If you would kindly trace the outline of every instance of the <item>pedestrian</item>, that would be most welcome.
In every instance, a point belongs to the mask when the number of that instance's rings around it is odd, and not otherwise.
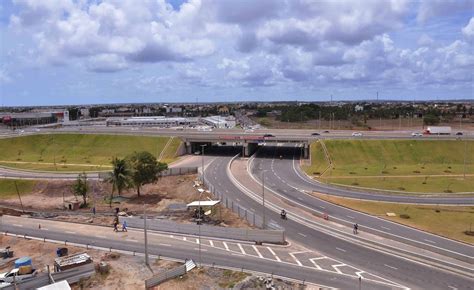
[[[96,214],[96,209],[95,205],[92,209],[94,217]]]
[[[114,224],[114,232],[118,232],[118,222],[116,221],[115,220],[113,226]]]
[[[122,226],[122,231],[127,232],[128,232],[127,228],[127,224],[125,220],[124,219]]]
[[[358,234],[358,224],[356,224],[358,223],[354,224],[353,228],[353,232],[354,234]]]

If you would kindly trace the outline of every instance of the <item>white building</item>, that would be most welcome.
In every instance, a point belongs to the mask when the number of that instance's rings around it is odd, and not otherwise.
[[[234,128],[236,125],[236,121],[235,117],[231,116],[224,116],[226,117],[220,116],[211,116],[209,117],[201,118],[201,122],[206,124],[215,128]]]
[[[156,117],[139,117],[117,118],[109,118],[105,121],[107,126],[125,126],[158,127],[164,128],[171,127],[197,125],[199,120],[196,118],[182,118],[178,117],[174,118],[168,118],[161,116]]]

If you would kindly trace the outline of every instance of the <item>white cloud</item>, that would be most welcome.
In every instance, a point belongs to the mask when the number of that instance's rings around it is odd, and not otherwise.
[[[451,15],[460,11],[473,11],[474,7],[474,0],[421,0],[421,3],[419,7],[417,16],[417,20],[422,23],[439,16]]]
[[[471,17],[470,21],[469,22],[466,26],[462,28],[462,32],[465,37],[469,39],[473,39],[474,37],[474,17]]]

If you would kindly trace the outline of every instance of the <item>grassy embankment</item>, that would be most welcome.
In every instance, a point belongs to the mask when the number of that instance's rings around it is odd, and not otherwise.
[[[445,206],[413,205],[390,203],[367,201],[363,201],[331,196],[322,194],[314,194],[319,198],[346,207],[370,214],[379,216],[384,218],[390,220],[443,236],[472,244],[474,244],[474,235],[467,235],[465,231],[474,231],[474,206]],[[386,213],[396,213],[395,217],[388,217]]]
[[[12,198],[17,196],[17,192],[15,186],[15,180],[18,187],[18,191],[19,191],[21,195],[28,194],[32,192],[36,184],[36,181],[30,180],[18,180],[4,179],[0,179],[0,199]]]
[[[324,143],[333,163],[327,171],[322,172],[329,165],[321,145],[317,142],[312,144],[311,151],[312,156],[311,165],[303,167],[306,172],[324,182],[353,186],[365,187],[408,192],[438,192],[443,193],[474,192],[474,166],[473,162],[474,150],[474,141],[442,140],[329,140]],[[467,173],[464,179],[464,169]],[[466,156],[466,165],[463,164]]]
[[[35,135],[4,139],[0,139],[0,165],[25,169],[56,171],[83,171],[106,170],[111,168],[110,163],[113,157],[123,157],[135,151],[148,151],[158,157],[159,157],[169,138],[165,137],[132,136],[116,135],[75,134],[47,134],[43,135]],[[176,158],[175,154],[180,142],[179,138],[174,138],[163,154],[162,162],[172,162]]]

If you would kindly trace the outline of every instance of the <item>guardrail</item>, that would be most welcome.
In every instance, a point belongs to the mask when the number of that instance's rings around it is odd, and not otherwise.
[[[51,273],[52,278],[56,281],[66,280],[69,284],[78,283],[81,279],[88,278],[94,274],[95,272],[94,264],[92,263],[86,265],[55,273]],[[1,289],[12,290],[20,289],[18,290],[29,289],[34,289],[48,285],[51,283],[48,273],[40,273],[35,277],[20,283],[17,283],[16,287],[12,284]]]
[[[175,268],[161,272],[149,279],[145,280],[145,289],[150,289],[167,280],[186,274],[186,265],[182,265]]]
[[[166,232],[171,232],[192,235],[199,235],[203,236],[245,241],[249,241],[257,243],[272,243],[281,244],[285,243],[284,232],[283,230],[267,230],[253,229],[233,228],[204,225],[199,226],[194,224],[184,224],[165,220],[147,219],[147,229]],[[128,226],[134,228],[144,228],[144,222],[143,218],[131,217],[119,217],[121,224],[125,220]]]
[[[160,177],[171,176],[175,176],[189,174],[194,174],[198,173],[198,167],[172,167],[174,168],[169,168],[163,171],[159,174]],[[99,175],[99,179],[105,179],[109,177],[110,172],[99,172],[98,177]]]

